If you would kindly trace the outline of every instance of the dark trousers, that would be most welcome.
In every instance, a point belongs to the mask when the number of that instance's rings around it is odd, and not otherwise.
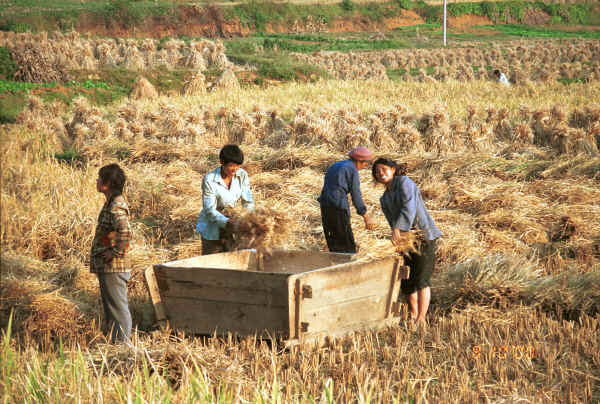
[[[401,284],[401,289],[403,294],[408,295],[431,286],[430,280],[435,268],[436,240],[422,242],[419,253],[411,252],[408,257],[405,258],[405,264],[410,267],[409,279],[402,279]]]
[[[227,235],[223,229],[220,229],[219,234],[219,240],[208,240],[198,234],[201,239],[202,243],[202,255],[206,255],[225,252],[231,251],[230,246],[234,245],[233,238],[232,240],[231,235]]]
[[[351,253],[356,253],[356,246],[350,222],[350,213],[348,210],[331,207],[321,206],[322,222],[327,245],[330,252]]]
[[[104,330],[107,334],[110,333],[109,337],[111,342],[128,342],[130,337],[132,325],[131,315],[129,309],[127,295],[127,282],[130,278],[131,274],[128,272],[120,273],[97,273],[99,281],[100,290],[104,311]]]
[[[201,237],[202,243],[202,255],[206,255],[218,253],[227,252],[228,250],[226,246],[224,241],[220,239],[218,240],[208,240]]]

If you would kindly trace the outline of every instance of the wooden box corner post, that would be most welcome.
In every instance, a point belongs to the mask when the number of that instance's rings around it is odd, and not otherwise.
[[[147,288],[151,299],[155,314],[157,324],[162,327],[167,326],[167,318],[164,306],[161,299],[158,284],[155,277],[154,268],[150,266],[144,271],[145,279]]]

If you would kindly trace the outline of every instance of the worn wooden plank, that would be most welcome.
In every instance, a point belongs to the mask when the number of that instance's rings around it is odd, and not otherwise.
[[[301,280],[296,278],[295,283],[294,295],[295,299],[294,301],[295,305],[295,332],[294,334],[297,339],[302,333],[301,325],[301,321],[302,299],[303,301]]]
[[[268,307],[287,307],[288,303],[287,278],[290,275],[284,274],[264,273],[244,271],[233,271],[210,268],[172,268],[161,266],[155,266],[155,276],[161,295],[164,300],[171,297],[218,301],[262,305]]]
[[[164,301],[172,328],[183,329],[193,333],[204,334],[213,334],[216,330],[218,334],[230,332],[241,335],[262,334],[279,335],[284,337],[288,335],[287,308],[277,308],[260,305],[251,305],[243,303],[224,302],[172,297]]]
[[[311,286],[312,298],[303,299],[301,309],[297,316],[302,322],[308,322],[308,334],[312,333],[342,328],[354,325],[359,326],[364,323],[385,320],[391,307],[390,294],[395,292],[390,290],[397,277],[398,269],[393,258],[369,262],[354,262],[305,273],[298,275],[301,285]]]
[[[390,293],[389,289],[392,276],[392,272],[382,272],[380,279],[372,279],[366,280],[353,286],[348,286],[332,289],[320,289],[316,286],[310,285],[313,292],[313,297],[309,299],[305,298],[303,302],[303,310],[315,310],[328,305],[341,303],[350,300],[377,295],[387,297]],[[384,302],[383,309],[386,309],[386,302]]]
[[[288,286],[288,338],[297,338],[297,329],[298,325],[296,322],[296,312],[298,309],[296,306],[297,299],[296,292],[296,284],[297,276],[293,275],[287,278]]]
[[[286,347],[297,347],[300,345],[313,345],[322,346],[329,340],[342,337],[355,332],[365,330],[375,330],[397,325],[402,321],[397,317],[391,317],[384,320],[376,320],[354,324],[350,324],[344,327],[318,332],[309,332],[302,334],[300,338],[290,338],[284,342]]]
[[[287,273],[292,274],[305,272],[349,262],[352,258],[352,254],[346,254],[322,252],[296,251],[287,251],[277,250],[270,254],[265,254],[263,261],[263,267],[265,272]]]
[[[362,297],[377,295],[382,296],[388,296],[390,292],[390,286],[394,272],[394,259],[367,263],[354,263],[336,267],[331,270],[322,271],[322,270],[301,274],[302,284],[312,287],[312,298],[303,300],[303,310],[315,310],[325,306]],[[385,302],[382,309],[386,308]]]
[[[329,331],[354,325],[359,326],[363,323],[368,323],[374,321],[380,321],[385,319],[385,306],[387,293],[382,294],[346,300],[328,305],[309,309],[303,306],[300,314],[302,321],[309,323],[307,332],[311,333],[325,331]]]
[[[159,322],[166,320],[167,317],[165,311],[156,280],[153,268],[149,266],[144,272],[146,283],[147,289],[151,298],[152,303],[154,308],[156,319]]]
[[[206,255],[193,257],[181,260],[173,261],[162,264],[162,266],[177,268],[215,268],[241,270],[248,270],[252,259],[255,254],[255,250],[244,250]],[[249,269],[255,270],[254,267]]]
[[[393,314],[394,310],[394,303],[397,302],[399,294],[401,281],[400,282],[401,270],[401,263],[399,259],[395,259],[393,267],[393,271],[390,282],[389,293],[388,298],[386,303],[386,307],[385,318],[389,317]]]
[[[394,258],[387,258],[379,260],[367,262],[361,261],[350,262],[346,264],[341,264],[326,268],[312,271],[302,274],[303,279],[303,283],[311,285],[314,290],[326,290],[334,288],[337,289],[352,286],[362,282],[366,279],[381,277],[382,270],[392,272],[394,263]]]

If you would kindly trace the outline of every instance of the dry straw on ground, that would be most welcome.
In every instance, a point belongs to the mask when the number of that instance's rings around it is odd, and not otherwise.
[[[13,323],[20,331],[17,335],[21,340],[39,343],[43,347],[50,348],[59,338],[65,341],[80,339],[82,346],[96,336],[99,330],[95,325],[96,317],[100,312],[84,302],[78,300],[75,294],[69,293],[65,297],[64,288],[69,289],[77,277],[77,270],[69,268],[59,269],[54,265],[21,258],[12,254],[3,254],[1,258],[2,282],[0,289],[0,319],[4,325],[11,315]]]
[[[86,267],[93,231],[103,199],[94,186],[98,168],[111,161],[123,165],[129,179],[125,195],[132,214],[133,241],[130,249],[134,272],[130,284],[130,305],[134,321],[142,332],[136,339],[139,351],[122,354],[92,342],[89,352],[68,351],[73,363],[83,362],[88,382],[48,378],[41,354],[25,344],[11,349],[18,370],[12,371],[6,393],[9,398],[27,396],[29,374],[41,383],[40,395],[66,391],[84,401],[121,399],[142,383],[140,396],[149,401],[190,401],[192,397],[218,402],[221,391],[245,401],[270,400],[273,395],[288,403],[321,396],[327,389],[338,402],[354,402],[371,394],[373,402],[425,398],[431,402],[517,401],[593,402],[599,394],[595,381],[598,358],[598,273],[600,266],[599,156],[584,147],[564,147],[542,135],[551,128],[566,127],[596,136],[599,116],[589,100],[599,98],[599,82],[572,85],[538,84],[536,105],[527,90],[514,88],[507,92],[485,83],[406,84],[332,81],[311,85],[286,84],[274,89],[235,90],[206,93],[200,105],[194,97],[148,99],[97,109],[79,100],[69,109],[32,100],[15,125],[0,128],[2,143],[1,243],[4,252],[31,259],[13,265],[2,255],[3,288],[12,287],[2,291],[2,326],[6,326],[11,305],[15,307],[15,320],[36,323],[35,335],[21,327],[13,327],[14,345],[30,336],[31,344],[43,344],[45,336],[67,332],[60,323],[34,321],[55,314],[89,325],[101,311],[96,280]],[[376,153],[408,164],[408,174],[419,186],[429,211],[445,236],[439,241],[429,329],[415,332],[401,327],[358,333],[317,348],[283,351],[249,340],[202,339],[156,332],[152,336],[152,312],[141,272],[151,264],[198,255],[200,246],[193,239],[195,221],[202,207],[201,177],[218,165],[218,149],[232,138],[240,139],[249,169],[252,193],[258,204],[290,215],[285,227],[264,216],[249,220],[243,243],[263,241],[271,248],[280,242],[289,249],[325,250],[318,200],[325,170],[332,162],[344,159],[355,135]],[[351,211],[352,227],[362,253],[394,254],[390,228],[378,207],[383,188],[373,186],[369,170],[360,171],[364,199],[377,230],[366,231],[359,215]],[[48,293],[54,293],[63,313],[29,304],[39,296],[48,299]],[[70,146],[79,152],[78,158],[56,160],[54,152],[65,152]],[[65,336],[64,344],[84,344],[83,334]],[[503,358],[495,356],[494,347],[517,347]],[[528,359],[517,348],[534,345],[536,354]],[[432,100],[452,97],[454,103],[434,108]],[[448,135],[442,140],[430,138],[435,130]],[[47,355],[52,359],[52,347],[58,337],[51,337]],[[5,283],[6,268],[18,268]],[[91,135],[106,127],[106,136]],[[509,131],[522,134],[516,141]],[[149,369],[147,380],[140,369]]]

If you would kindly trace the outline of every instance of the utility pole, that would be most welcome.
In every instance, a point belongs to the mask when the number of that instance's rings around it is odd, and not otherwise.
[[[443,43],[445,47],[446,45],[446,37],[447,27],[447,0],[444,0],[443,7]]]

